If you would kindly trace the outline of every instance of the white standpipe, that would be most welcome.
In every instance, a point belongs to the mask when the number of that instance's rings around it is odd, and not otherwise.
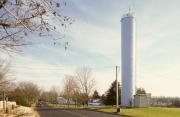
[[[124,106],[129,106],[127,107],[133,106],[133,99],[135,91],[134,85],[135,73],[135,18],[132,13],[127,13],[129,14],[124,15],[121,20],[121,69],[122,67],[121,72],[122,85],[121,100],[121,105]]]

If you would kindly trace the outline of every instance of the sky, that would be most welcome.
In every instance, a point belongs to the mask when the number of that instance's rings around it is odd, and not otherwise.
[[[38,39],[39,42],[44,42],[25,47],[23,53],[19,54],[15,54],[10,57],[12,69],[11,69],[12,73],[17,81],[30,81],[35,83],[44,89],[47,90],[54,86],[58,87],[61,91],[63,88],[63,81],[64,75],[69,74],[73,75],[76,69],[84,66],[91,67],[92,71],[92,78],[96,79],[96,84],[95,88],[102,94],[108,89],[110,85],[115,79],[115,65],[121,66],[121,25],[120,21],[122,16],[123,15],[129,12],[129,8],[131,8],[131,12],[133,12],[136,18],[136,58],[137,56],[136,83],[137,87],[143,87],[147,92],[152,94],[152,96],[176,96],[180,97],[180,93],[178,93],[178,89],[180,89],[180,76],[179,72],[180,68],[180,23],[177,22],[180,21],[180,1],[178,0],[133,0],[99,0],[95,1],[91,0],[64,0],[68,4],[62,8],[62,13],[74,19],[74,23],[64,31],[60,30],[60,33],[64,32],[65,37],[58,42],[61,43],[57,46],[53,46],[53,44],[47,42],[42,39]],[[67,50],[65,50],[63,44],[67,41],[69,42],[69,46]],[[35,39],[40,38],[33,36],[29,38]],[[119,81],[121,81],[120,72],[119,73]]]

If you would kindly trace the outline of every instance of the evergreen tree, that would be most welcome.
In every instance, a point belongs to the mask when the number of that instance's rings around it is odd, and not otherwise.
[[[99,99],[100,98],[99,94],[97,90],[95,90],[92,97],[94,99]]]
[[[146,94],[146,92],[144,88],[137,88],[136,93],[137,94]]]
[[[104,104],[109,105],[115,105],[116,103],[116,81],[114,81],[111,85],[107,92],[106,93],[105,97]],[[121,95],[121,90],[120,85],[118,82],[119,92],[119,103],[120,105]]]

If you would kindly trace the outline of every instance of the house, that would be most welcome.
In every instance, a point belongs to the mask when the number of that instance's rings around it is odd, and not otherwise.
[[[95,106],[102,105],[102,100],[100,99],[94,99],[87,104],[89,105]]]
[[[67,104],[67,100],[65,98],[61,97],[57,97],[57,103],[60,104]]]
[[[70,99],[68,103],[68,100],[62,97],[57,97],[57,103],[60,104],[69,104],[67,103],[71,104],[75,104],[75,102],[71,100]]]

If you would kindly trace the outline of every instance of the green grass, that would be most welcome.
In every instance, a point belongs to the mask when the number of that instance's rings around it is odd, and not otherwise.
[[[180,117],[180,108],[172,108],[158,107],[142,108],[121,108],[121,112],[120,113],[116,113],[116,108],[111,106],[90,106],[86,107],[88,106],[83,107],[83,106],[76,107],[75,105],[70,105],[69,108],[73,108],[77,107],[76,108],[87,109],[91,110],[104,112],[111,113],[115,113],[120,115],[124,115],[134,117]],[[54,104],[50,104],[50,106],[52,106],[56,108],[67,108],[67,105]]]
[[[121,109],[121,112],[117,114],[123,115],[135,117],[180,117],[180,108],[165,108],[155,107],[152,107],[148,108],[131,108],[129,109],[125,108]],[[97,111],[107,112],[111,113],[115,113],[116,111],[116,109],[114,108],[107,108],[105,109],[98,109]]]
[[[56,108],[83,108],[83,106],[77,106],[72,104],[68,106],[69,105],[63,104],[52,104],[48,103],[49,106]]]
[[[157,108],[145,108],[137,109],[139,108],[135,109],[126,109],[122,110],[122,114],[131,116],[140,117],[180,117],[180,108],[159,108],[155,107]]]

